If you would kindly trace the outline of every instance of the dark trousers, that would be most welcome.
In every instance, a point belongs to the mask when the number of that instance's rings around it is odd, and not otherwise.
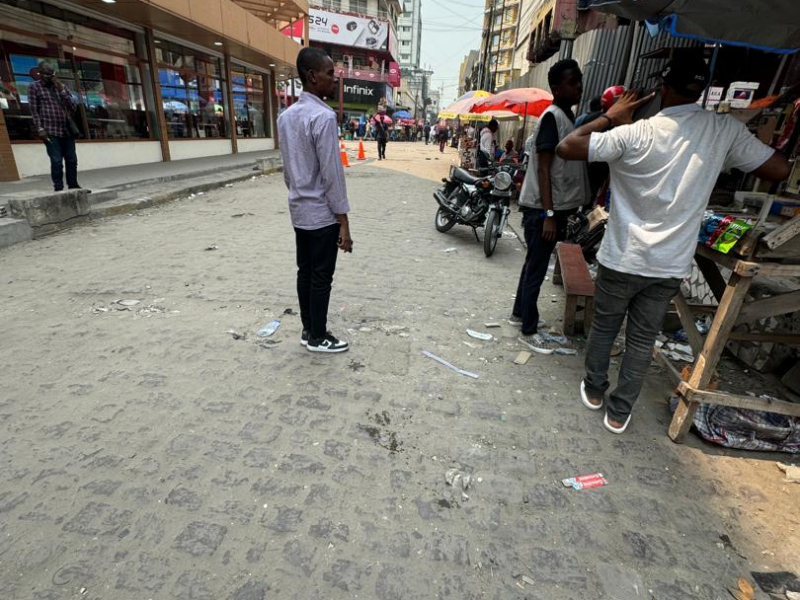
[[[447,143],[447,138],[441,138],[440,136],[439,141],[439,148],[441,153],[443,153]]]
[[[387,138],[378,138],[377,141],[379,159],[386,159],[386,154]]]
[[[619,272],[599,265],[596,283],[593,321],[587,344],[585,361],[586,371],[585,386],[591,397],[602,397],[609,388],[608,371],[612,347],[627,314],[625,355],[622,360],[616,389],[609,395],[607,413],[616,421],[626,421],[641,390],[647,369],[651,361],[653,347],[671,299],[679,292],[681,280],[674,278],[653,278]]]
[[[522,319],[522,335],[531,335],[537,333],[539,320],[538,299],[541,286],[547,273],[550,259],[557,242],[565,240],[568,217],[576,210],[556,211],[555,216],[558,232],[557,241],[547,241],[542,238],[544,219],[542,209],[527,209],[523,215],[522,223],[524,231],[524,236],[527,246],[527,253],[518,284],[513,311],[513,315]]]
[[[77,167],[78,161],[76,151],[75,139],[68,136],[62,137],[51,137],[45,141],[47,152],[51,162],[51,176],[55,191],[63,190],[64,186],[64,164],[66,164],[66,172],[67,186],[71,189],[80,187],[77,180]]]
[[[327,331],[327,317],[333,278],[338,253],[339,225],[335,224],[320,229],[312,230],[304,230],[295,228],[298,272],[297,277],[297,289],[303,328],[309,332],[309,339],[317,341],[325,338]]]

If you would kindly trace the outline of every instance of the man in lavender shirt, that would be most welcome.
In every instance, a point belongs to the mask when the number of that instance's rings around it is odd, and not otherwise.
[[[304,90],[298,101],[279,116],[278,123],[279,138],[284,167],[284,177],[289,193],[289,206],[296,239],[298,272],[297,287],[303,327],[300,343],[312,352],[339,353],[349,350],[349,343],[338,340],[327,329],[327,316],[337,257],[337,247],[345,253],[352,252],[353,242],[350,234],[348,216],[349,209],[344,172],[339,155],[336,113],[322,100],[333,95],[337,85],[332,59],[319,48],[304,48],[298,55],[297,68]]]

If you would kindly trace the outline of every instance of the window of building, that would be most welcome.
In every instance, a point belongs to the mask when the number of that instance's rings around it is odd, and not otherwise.
[[[265,89],[269,89],[265,82],[267,76],[247,68],[236,65],[232,65],[231,69],[233,105],[233,112],[238,137],[246,137],[261,138],[270,137],[270,125],[268,117],[268,96],[265,95]]]
[[[341,0],[321,0],[321,5],[325,8],[336,10],[341,10]]]
[[[228,136],[225,116],[226,112],[224,88],[224,78],[221,59],[210,55],[163,40],[157,40],[157,54],[162,102],[170,139],[199,138],[220,138]]]
[[[351,12],[355,12],[361,14],[366,14],[367,10],[367,0],[350,0],[349,5]]]
[[[143,71],[146,67],[141,36],[60,8],[35,1],[5,0],[0,6],[0,101],[11,140],[38,140],[30,110],[28,90],[37,77],[36,72],[41,63],[47,63],[55,70],[59,79],[73,94],[78,110],[73,117],[83,139],[139,139],[152,137],[143,90]]]

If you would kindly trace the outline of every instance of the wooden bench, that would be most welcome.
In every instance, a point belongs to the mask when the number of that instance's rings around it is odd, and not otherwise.
[[[593,316],[593,307],[595,287],[584,258],[581,246],[577,244],[560,242],[556,249],[560,279],[563,284],[566,298],[563,326],[565,335],[575,335],[577,315],[579,309],[583,308],[583,317],[582,321],[584,334],[588,334]],[[583,305],[578,302],[582,299]]]

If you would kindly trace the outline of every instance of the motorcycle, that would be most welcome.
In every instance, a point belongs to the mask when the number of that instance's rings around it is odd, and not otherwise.
[[[483,242],[485,256],[490,257],[494,253],[498,239],[502,236],[510,213],[510,201],[512,196],[513,178],[508,172],[501,170],[492,175],[476,177],[464,169],[451,167],[450,177],[442,180],[444,187],[433,194],[439,206],[435,219],[435,226],[438,231],[443,233],[448,231],[457,224],[471,227],[478,241],[477,229],[482,227],[484,231]]]

